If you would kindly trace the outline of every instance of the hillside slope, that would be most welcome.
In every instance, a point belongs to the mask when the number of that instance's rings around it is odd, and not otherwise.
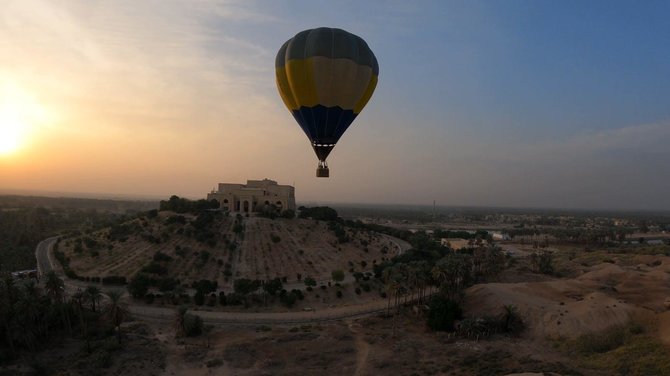
[[[216,280],[220,286],[230,286],[234,279],[245,278],[265,280],[280,277],[291,283],[308,276],[321,280],[329,279],[333,270],[370,272],[373,265],[392,255],[393,245],[382,235],[368,231],[354,230],[311,219],[270,219],[258,217],[229,217],[219,213],[197,216],[186,214],[179,215],[172,212],[159,212],[156,216],[136,218],[90,234],[74,234],[62,239],[58,248],[69,260],[69,267],[80,276],[91,278],[110,276],[122,276],[129,278],[142,270],[160,277],[169,276],[178,279],[184,285],[200,279]]]

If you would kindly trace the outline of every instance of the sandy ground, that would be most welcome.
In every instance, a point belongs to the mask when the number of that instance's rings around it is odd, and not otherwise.
[[[572,337],[592,331],[599,331],[615,325],[624,324],[637,315],[656,315],[660,323],[660,333],[664,333],[667,342],[670,337],[670,317],[666,312],[666,300],[670,295],[670,258],[663,256],[640,256],[639,265],[625,266],[609,263],[597,264],[575,279],[558,279],[540,282],[500,283],[482,284],[471,287],[467,292],[465,306],[466,311],[474,315],[484,315],[499,311],[503,305],[510,304],[515,305],[526,319],[534,336],[542,338],[547,336],[558,337]]]

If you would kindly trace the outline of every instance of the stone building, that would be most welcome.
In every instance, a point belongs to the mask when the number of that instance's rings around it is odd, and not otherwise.
[[[289,209],[296,210],[295,199],[295,190],[293,186],[285,185],[280,185],[275,181],[267,179],[261,180],[247,180],[247,184],[221,183],[218,184],[218,190],[214,190],[206,196],[208,200],[216,199],[220,204],[221,209],[236,212],[248,213],[262,210],[265,205],[274,205],[281,211]]]

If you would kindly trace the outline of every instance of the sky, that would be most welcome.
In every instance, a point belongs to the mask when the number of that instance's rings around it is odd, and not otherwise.
[[[267,178],[296,186],[296,200],[303,202],[399,203],[480,206],[670,210],[670,21],[670,3],[666,1],[343,1],[79,1],[3,0],[0,10],[0,191],[21,190],[115,195],[204,197],[217,183]],[[275,84],[274,59],[280,46],[299,31],[322,26],[342,28],[365,39],[380,63],[379,83],[371,100],[329,156],[330,179],[315,178],[316,159],[306,137],[282,103]]]

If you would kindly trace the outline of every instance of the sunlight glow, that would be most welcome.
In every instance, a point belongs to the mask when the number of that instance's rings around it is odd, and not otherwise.
[[[39,125],[45,121],[46,113],[44,109],[33,96],[16,85],[5,83],[0,86],[0,156],[13,154],[23,147],[28,141],[31,134]]]

